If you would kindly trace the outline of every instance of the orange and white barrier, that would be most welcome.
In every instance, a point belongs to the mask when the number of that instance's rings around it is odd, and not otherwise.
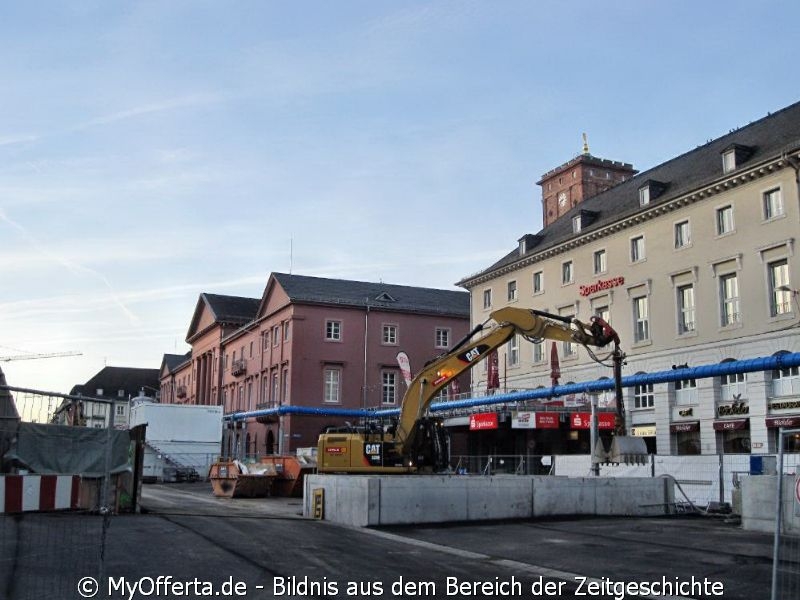
[[[0,475],[0,513],[36,512],[74,509],[78,507],[80,487],[80,477],[76,475]]]

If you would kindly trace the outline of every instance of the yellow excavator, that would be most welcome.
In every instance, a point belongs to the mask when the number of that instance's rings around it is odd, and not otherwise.
[[[318,442],[317,471],[321,473],[388,473],[443,472],[449,467],[449,439],[441,419],[424,414],[436,395],[456,377],[472,368],[516,334],[533,341],[547,339],[600,347],[613,343],[614,372],[617,396],[617,435],[625,436],[621,388],[621,366],[624,355],[619,347],[619,339],[615,331],[600,317],[592,317],[588,325],[574,318],[568,318],[538,310],[507,307],[492,312],[489,319],[475,328],[452,349],[429,362],[412,380],[402,400],[400,416],[395,426],[385,427],[375,424],[330,428],[320,435]],[[492,321],[496,324],[489,333],[474,341],[469,340],[489,326]]]

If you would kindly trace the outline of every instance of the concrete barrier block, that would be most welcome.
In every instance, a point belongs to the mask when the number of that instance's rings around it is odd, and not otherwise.
[[[404,524],[457,521],[466,520],[468,516],[467,505],[467,477],[428,475],[410,475],[408,476],[390,476],[381,478],[380,499],[380,524]]]
[[[580,515],[593,514],[595,503],[595,487],[592,479],[572,477],[535,476],[533,486],[533,516]]]
[[[530,518],[533,514],[533,493],[532,482],[530,478],[511,475],[502,475],[485,478],[465,478],[467,482],[467,497],[466,502],[467,520],[513,519],[518,518]]]

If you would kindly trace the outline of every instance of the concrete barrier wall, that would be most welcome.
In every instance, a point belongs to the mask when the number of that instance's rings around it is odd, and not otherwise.
[[[742,509],[741,509],[742,527],[747,530],[761,531],[771,533],[775,530],[777,484],[777,475],[760,475],[742,478],[741,483]],[[784,523],[783,531],[795,534],[800,534],[800,516],[795,514],[797,502],[795,500],[795,476],[784,476],[783,477],[783,489],[782,500]]]
[[[669,505],[675,501],[672,481],[659,478],[575,478],[565,477],[500,475],[489,477],[441,476],[310,475],[305,478],[304,515],[313,516],[313,491],[319,489],[324,490],[324,519],[352,526],[364,526],[528,518],[563,515],[654,516],[665,514]]]

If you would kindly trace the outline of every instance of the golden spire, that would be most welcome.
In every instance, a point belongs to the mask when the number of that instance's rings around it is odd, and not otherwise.
[[[585,155],[590,155],[589,148],[587,135],[585,132],[582,134],[583,142],[583,154]]]

